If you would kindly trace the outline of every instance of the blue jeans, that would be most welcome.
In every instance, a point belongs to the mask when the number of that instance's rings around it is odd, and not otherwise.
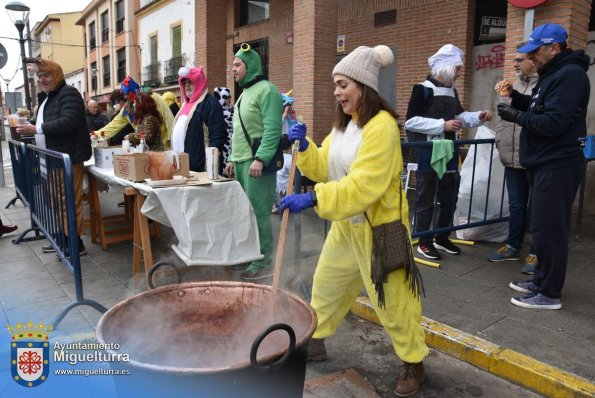
[[[528,219],[528,202],[530,189],[526,170],[507,167],[505,169],[505,177],[508,194],[509,212],[510,210],[508,237],[504,243],[517,251],[521,250]],[[534,254],[534,250],[530,250],[530,254]]]

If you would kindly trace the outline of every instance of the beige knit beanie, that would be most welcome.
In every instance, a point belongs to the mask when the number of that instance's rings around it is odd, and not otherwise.
[[[394,57],[390,48],[384,45],[379,45],[373,48],[362,46],[358,47],[339,62],[333,70],[332,75],[334,76],[338,74],[346,76],[367,86],[378,92],[378,78],[380,69],[392,64]]]

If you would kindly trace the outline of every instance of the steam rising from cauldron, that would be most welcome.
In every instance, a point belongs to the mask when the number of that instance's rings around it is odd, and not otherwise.
[[[142,300],[132,300],[116,312],[103,326],[103,336],[105,343],[120,343],[119,353],[129,353],[131,361],[163,367],[220,370],[248,366],[251,346],[257,335],[274,323],[287,323],[294,329],[297,336],[304,335],[311,326],[289,309],[293,303],[285,294],[278,297],[277,313],[270,314],[270,290],[248,287],[233,291],[239,293],[231,295],[223,289],[217,288],[190,289],[181,284],[164,294],[144,296]],[[258,352],[259,360],[272,358],[286,351],[289,339],[284,331],[274,331],[263,341]]]

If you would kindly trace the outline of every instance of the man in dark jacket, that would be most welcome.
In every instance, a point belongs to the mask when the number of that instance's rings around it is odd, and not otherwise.
[[[87,110],[85,114],[86,118],[87,127],[89,131],[95,131],[100,129],[104,126],[108,124],[108,120],[106,115],[100,111],[97,102],[93,100],[89,100],[87,104]]]
[[[511,89],[512,105],[498,104],[498,113],[503,120],[514,122],[522,126],[520,141],[520,163],[526,169],[532,192],[531,205],[531,227],[537,256],[539,260],[532,280],[510,283],[510,288],[528,295],[511,299],[512,304],[523,308],[540,309],[561,309],[561,292],[564,284],[567,264],[569,228],[572,204],[579,186],[584,176],[584,158],[578,140],[586,135],[586,117],[590,91],[590,83],[586,73],[589,66],[589,58],[582,50],[576,51],[567,48],[567,32],[558,24],[544,24],[535,29],[526,45],[519,49],[519,53],[527,53],[537,68],[539,80],[531,95],[524,95]]]
[[[42,91],[38,95],[39,108],[35,125],[24,125],[17,128],[19,133],[35,133],[36,144],[41,147],[68,154],[72,163],[73,178],[77,223],[77,229],[79,236],[79,254],[87,254],[80,236],[83,228],[83,216],[82,193],[84,170],[83,163],[91,157],[92,151],[90,137],[87,127],[85,116],[85,105],[80,93],[73,87],[65,83],[63,71],[60,65],[52,61],[40,59],[36,61],[38,66],[37,74]],[[53,246],[44,246],[43,252],[54,252]]]

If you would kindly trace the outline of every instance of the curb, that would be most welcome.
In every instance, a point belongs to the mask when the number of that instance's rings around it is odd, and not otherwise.
[[[425,331],[428,346],[454,357],[516,384],[522,386],[549,397],[580,397],[591,398],[595,397],[595,385],[584,378],[550,365],[543,363],[525,355],[487,341],[465,332],[464,332],[422,316],[422,325]],[[351,310],[354,315],[379,325],[379,320],[367,297],[358,297]]]

